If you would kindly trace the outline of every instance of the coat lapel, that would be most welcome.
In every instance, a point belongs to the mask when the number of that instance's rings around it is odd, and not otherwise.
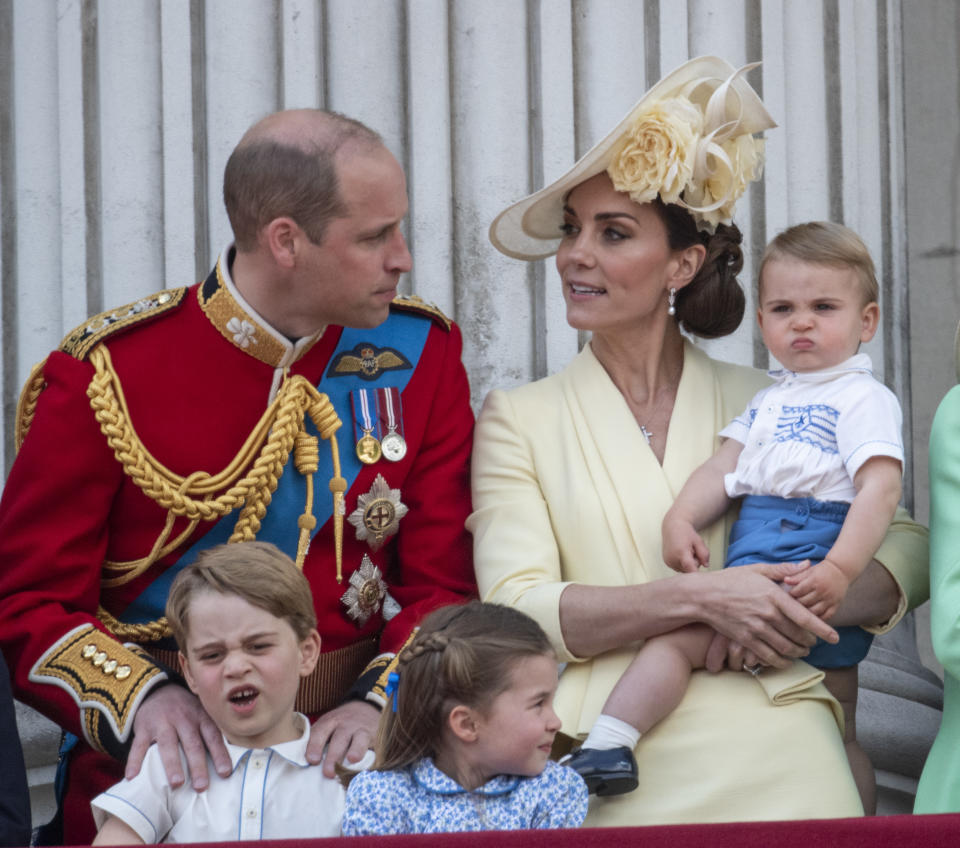
[[[661,560],[661,519],[692,471],[713,453],[718,442],[716,434],[725,422],[719,422],[722,406],[709,357],[685,341],[684,367],[668,434],[663,468],[647,445],[626,402],[587,345],[565,372],[564,392],[576,423],[587,470],[603,506],[610,533],[619,555],[624,580],[628,583],[640,583],[674,573]],[[719,551],[711,557],[722,556],[722,527],[719,533]],[[715,546],[713,538],[707,538],[712,551]],[[705,417],[714,422],[705,426]]]

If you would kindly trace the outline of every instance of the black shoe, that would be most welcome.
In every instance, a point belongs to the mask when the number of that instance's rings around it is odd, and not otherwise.
[[[628,747],[624,746],[606,750],[581,748],[572,754],[564,763],[579,773],[585,781],[589,792],[602,796],[623,794],[635,790],[638,785],[638,768],[633,753]]]

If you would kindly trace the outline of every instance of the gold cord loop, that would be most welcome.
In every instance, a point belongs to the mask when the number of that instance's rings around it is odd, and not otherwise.
[[[274,399],[229,465],[215,476],[200,471],[183,478],[157,461],[141,442],[131,422],[123,391],[106,347],[99,344],[88,357],[95,371],[87,392],[96,419],[124,472],[142,491],[168,513],[165,526],[148,556],[134,562],[105,564],[104,586],[122,585],[139,576],[182,543],[201,521],[215,521],[240,507],[239,515],[229,542],[255,539],[291,452],[296,469],[306,477],[307,494],[304,514],[300,517],[297,563],[301,568],[316,521],[312,514],[313,496],[312,476],[319,468],[318,440],[304,431],[304,417],[308,414],[322,437],[330,442],[333,465],[331,484],[337,579],[342,580],[343,491],[347,488],[340,472],[339,454],[334,433],[342,424],[327,396],[319,392],[307,379],[299,375],[285,378]],[[152,642],[169,634],[165,619],[138,625],[124,625],[100,607],[97,615],[120,638]],[[186,518],[190,524],[171,544],[166,544],[176,518]]]

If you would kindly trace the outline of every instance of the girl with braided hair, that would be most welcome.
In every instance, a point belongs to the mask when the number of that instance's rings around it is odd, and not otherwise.
[[[543,630],[532,618],[510,607],[474,601],[466,605],[443,607],[426,618],[411,643],[402,651],[388,687],[389,703],[383,712],[372,770],[354,776],[348,787],[343,829],[345,835],[466,831],[573,827],[581,825],[587,810],[587,786],[576,772],[548,759],[560,722],[552,706],[558,682],[557,659]]]

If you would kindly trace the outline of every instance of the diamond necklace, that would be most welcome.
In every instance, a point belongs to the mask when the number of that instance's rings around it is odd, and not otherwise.
[[[654,435],[652,431],[647,428],[646,423],[639,422],[640,431],[645,440],[646,444],[649,446]],[[663,404],[663,398],[661,397],[660,401],[657,403],[652,411],[647,417],[648,422],[652,421],[655,417]],[[675,392],[678,388],[679,384],[679,377],[682,372],[682,364],[681,362],[680,371],[676,376],[676,386],[673,386],[673,379],[669,383],[672,387],[667,393],[668,395]]]

